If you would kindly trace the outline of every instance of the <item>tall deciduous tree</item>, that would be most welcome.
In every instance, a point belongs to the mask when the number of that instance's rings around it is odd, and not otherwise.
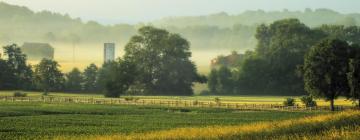
[[[139,34],[132,37],[125,48],[125,57],[124,59],[132,63],[136,64],[138,70],[140,74],[137,77],[137,83],[143,85],[145,93],[150,94],[164,94],[168,95],[172,94],[181,95],[193,95],[192,84],[197,81],[199,77],[194,64],[189,58],[191,57],[190,46],[188,41],[177,34],[172,34],[165,30],[156,28],[150,26],[146,26],[139,29]]]
[[[40,89],[42,89],[43,90],[45,95],[49,94],[47,93],[53,90],[58,90],[62,88],[64,81],[65,80],[63,75],[59,69],[59,64],[55,61],[48,59],[42,59],[40,63],[39,64],[35,66],[35,80]]]
[[[357,100],[358,102],[358,106],[360,109],[360,47],[356,45],[357,46],[352,47],[352,53],[353,53],[352,57],[349,62],[349,71],[347,74],[348,81],[350,89],[350,91],[348,95],[347,96],[355,101]]]
[[[65,89],[68,91],[74,92],[78,92],[82,91],[83,87],[82,89],[83,78],[82,74],[78,68],[74,68],[73,70],[65,75],[66,76]]]
[[[13,44],[4,47],[4,52],[7,57],[7,61],[6,61],[10,71],[10,76],[7,78],[10,78],[8,85],[10,89],[27,89],[31,88],[32,84],[32,77],[33,71],[32,73],[31,66],[26,65],[26,55],[22,53],[21,49],[15,44]]]
[[[98,90],[96,83],[97,82],[98,70],[99,70],[97,66],[94,64],[90,64],[84,71],[83,75],[84,81],[84,90],[87,92],[94,92]]]
[[[232,94],[233,92],[233,86],[234,88],[233,83],[232,74],[230,69],[226,67],[220,67],[217,73],[218,79],[217,91],[221,94]]]
[[[210,91],[210,92],[214,93],[218,93],[217,92],[218,78],[217,71],[216,69],[212,69],[208,77],[208,81],[207,85],[208,83],[208,87]]]
[[[307,54],[305,58],[304,67],[304,74],[305,90],[313,96],[318,97],[324,98],[325,100],[330,101],[330,107],[333,112],[334,109],[334,101],[339,95],[344,95],[349,92],[349,88],[347,79],[348,65],[350,50],[349,45],[345,42],[340,40],[334,39],[326,39],[317,45],[311,48]]]
[[[105,93],[105,97],[118,97],[126,93],[130,86],[134,81],[136,74],[137,74],[135,64],[125,60],[118,59],[116,62],[112,62],[112,64],[107,66],[107,68],[108,72],[112,72],[107,74],[106,74],[104,78]]]
[[[12,75],[11,70],[6,61],[2,59],[0,59],[0,89],[2,90],[6,89],[7,90],[11,89],[12,85]]]

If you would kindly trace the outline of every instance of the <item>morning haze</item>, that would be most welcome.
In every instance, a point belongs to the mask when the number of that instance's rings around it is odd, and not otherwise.
[[[63,14],[67,13],[73,17],[79,17],[85,20],[92,20],[106,24],[128,23],[135,24],[141,22],[146,22],[171,16],[194,16],[205,15],[222,12],[226,12],[230,14],[238,14],[247,10],[259,10],[270,11],[287,9],[293,11],[302,11],[306,8],[316,9],[321,8],[328,8],[343,13],[354,13],[359,12],[358,6],[360,2],[356,0],[345,0],[347,2],[335,0],[257,0],[253,0],[249,1],[245,0],[119,0],[90,0],[92,1],[84,0],[63,0],[59,1],[55,0],[0,0],[8,3],[25,6],[35,11],[39,11],[46,10]]]

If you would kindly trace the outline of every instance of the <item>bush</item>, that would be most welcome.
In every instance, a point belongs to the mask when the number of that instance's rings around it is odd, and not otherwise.
[[[295,99],[291,98],[287,98],[283,103],[284,106],[295,106]]]
[[[316,100],[315,102],[312,96],[302,96],[300,99],[305,106],[308,107],[313,107],[317,106]]]
[[[27,93],[18,92],[14,92],[13,96],[16,97],[27,97]]]

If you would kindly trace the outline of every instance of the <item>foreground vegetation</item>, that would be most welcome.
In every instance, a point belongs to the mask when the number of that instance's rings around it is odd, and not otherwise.
[[[195,127],[228,126],[247,124],[257,122],[281,120],[304,117],[327,113],[328,112],[287,112],[265,111],[242,111],[226,109],[171,108],[151,106],[144,106],[140,107],[136,106],[93,105],[73,104],[55,104],[33,103],[12,103],[0,102],[0,139],[45,139],[60,136],[74,136],[105,135],[127,134],[136,133],[141,133],[179,128]]]
[[[247,139],[307,139],[352,139],[354,140],[360,138],[360,111],[348,111],[346,112],[342,112],[312,117],[307,117],[300,119],[297,118],[284,121],[264,122],[248,124],[249,125],[225,126],[213,126],[200,128],[196,127],[190,128],[180,128],[171,130],[157,131],[147,133],[124,135],[119,134],[107,136],[87,136],[80,139],[121,139]],[[70,139],[75,137],[59,137],[56,139]],[[79,140],[79,137],[75,138]]]

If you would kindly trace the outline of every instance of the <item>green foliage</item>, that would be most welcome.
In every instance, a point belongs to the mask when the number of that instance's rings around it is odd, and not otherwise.
[[[13,73],[12,75],[11,70],[6,60],[0,59],[0,88],[1,90],[8,89],[12,89],[13,87],[13,83],[11,82],[13,82],[12,78],[13,80]]]
[[[83,80],[84,84],[83,82],[84,91],[89,92],[93,92],[98,91],[98,87],[96,81],[97,83],[97,78],[99,69],[95,64],[91,64],[84,70],[83,75],[84,80],[83,78]]]
[[[234,85],[233,76],[231,71],[229,68],[222,66],[218,69],[219,70],[213,69],[212,70],[208,77],[209,77],[208,87],[212,93],[219,94],[227,95],[235,93],[234,92]]]
[[[83,87],[82,89],[83,78],[84,79],[82,74],[79,69],[75,68],[73,70],[65,75],[66,80],[65,83],[65,90],[68,91],[74,92],[78,92],[82,91]]]
[[[19,91],[15,92],[14,91],[13,97],[27,97],[27,93],[17,92]]]
[[[304,76],[305,88],[307,92],[311,95],[315,97],[320,97],[330,101],[331,110],[334,110],[334,99],[341,95],[346,95],[349,91],[348,81],[346,75],[348,71],[348,67],[350,52],[350,48],[347,42],[335,39],[326,39],[310,49],[305,58],[304,69]]]
[[[210,91],[210,92],[214,94],[215,93],[217,93],[217,89],[218,81],[217,71],[216,69],[212,69],[208,77],[208,80],[207,84]]]
[[[48,59],[42,59],[40,63],[39,64],[35,66],[35,71],[34,73],[35,77],[35,81],[38,87],[44,91],[44,95],[45,95],[49,94],[47,93],[54,90],[59,90],[63,88],[63,85],[65,80],[63,75],[59,69],[59,65],[56,61]]]
[[[302,96],[300,99],[303,104],[307,107],[313,107],[317,106],[317,104],[315,100],[314,100],[312,96]]]
[[[304,94],[303,79],[297,75],[298,66],[303,64],[303,58],[308,49],[317,42],[317,41],[325,36],[317,31],[311,29],[296,19],[286,19],[282,20],[279,20],[269,25],[259,25],[255,36],[258,40],[258,44],[254,52],[247,52],[244,57],[244,60],[238,68],[236,80],[237,85],[235,91],[240,92],[244,90],[249,91],[255,91],[262,92],[266,91],[266,95],[272,92],[281,95],[300,95]]]
[[[177,34],[172,34],[165,30],[156,28],[150,26],[146,26],[139,29],[139,34],[132,37],[126,46],[124,59],[132,63],[136,64],[136,69],[140,72],[136,76],[136,84],[141,86],[135,86],[138,87],[143,87],[143,92],[146,94],[177,95],[192,95],[193,93],[192,86],[193,82],[202,81],[200,76],[197,73],[195,65],[190,59],[191,55],[190,49],[188,41]]]
[[[31,66],[26,65],[26,55],[22,53],[21,49],[15,44],[10,45],[4,46],[4,53],[7,57],[6,64],[2,64],[4,68],[4,70],[10,70],[7,72],[3,72],[8,74],[10,75],[4,76],[8,78],[7,80],[6,78],[7,83],[4,86],[5,89],[31,89],[32,84],[33,71],[32,73]]]
[[[104,70],[101,70],[101,74],[105,74],[104,77],[100,78],[104,85],[104,92],[105,97],[118,97],[121,95],[125,94],[128,89],[129,89],[130,85],[134,83],[135,77],[136,74],[137,76],[137,71],[134,63],[124,60],[119,59],[115,62],[109,62],[109,64],[103,64],[105,65],[109,65],[103,67]],[[109,73],[103,73],[105,72],[103,71],[107,72]]]
[[[349,94],[347,96],[353,100],[356,101],[357,99],[359,108],[360,106],[360,47],[358,46],[354,46],[353,45],[352,50],[353,55],[349,62],[349,72],[347,73],[347,77],[350,90]]]
[[[284,106],[295,106],[295,99],[293,98],[286,98],[286,99],[283,103]]]

